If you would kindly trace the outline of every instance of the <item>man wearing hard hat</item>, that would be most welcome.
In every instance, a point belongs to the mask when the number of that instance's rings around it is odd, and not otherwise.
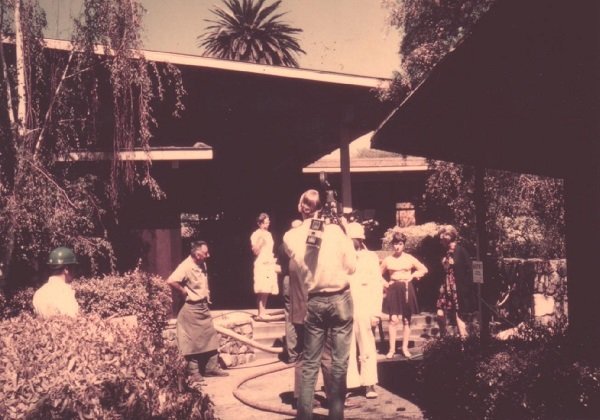
[[[70,284],[74,277],[74,266],[78,264],[76,257],[72,249],[64,247],[60,247],[55,249],[49,254],[48,265],[50,269],[50,276],[46,284],[36,291],[33,297],[33,305],[35,313],[40,316],[47,317],[58,315],[64,315],[72,317],[76,317],[79,312],[79,306],[75,298],[75,293]]]

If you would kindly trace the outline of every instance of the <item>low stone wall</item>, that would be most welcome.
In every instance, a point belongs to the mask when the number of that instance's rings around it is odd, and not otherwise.
[[[229,336],[219,333],[219,355],[223,363],[228,367],[232,367],[251,362],[255,360],[255,354],[253,348]],[[215,324],[231,330],[236,333],[251,339],[253,338],[253,331],[252,322],[250,316],[246,314],[237,312],[231,312],[233,313],[215,317],[214,322]],[[171,319],[163,332],[163,339],[170,345],[176,345],[176,319]]]
[[[240,365],[254,361],[255,359],[254,349],[250,346],[240,342],[233,338],[219,333],[220,338],[218,351],[222,360],[227,367],[231,367]],[[229,329],[236,333],[251,339],[253,338],[253,332],[252,321],[249,315],[241,313],[233,312],[233,313],[221,316],[213,321],[222,327]]]

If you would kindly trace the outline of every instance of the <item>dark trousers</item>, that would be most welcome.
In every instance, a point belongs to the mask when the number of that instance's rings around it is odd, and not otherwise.
[[[206,374],[206,372],[217,372],[220,368],[218,360],[218,351],[212,351],[198,354],[185,356],[187,364],[187,370],[188,376],[195,378],[199,378]]]
[[[289,285],[290,279],[287,275],[283,278],[282,287],[284,304],[285,326],[285,345],[287,360],[288,363],[293,363],[297,361],[302,350],[301,345],[302,341],[299,337],[299,331],[304,327],[295,325],[291,322],[290,309]]]
[[[304,325],[304,349],[302,359],[302,381],[298,404],[298,419],[312,419],[312,413],[314,394],[314,390],[328,335],[331,335],[331,374],[327,375],[330,383],[326,384],[330,419],[335,420],[343,419],[344,403],[346,388],[346,379],[353,323],[353,304],[349,289],[337,294],[322,296],[309,296],[307,307],[307,314]]]

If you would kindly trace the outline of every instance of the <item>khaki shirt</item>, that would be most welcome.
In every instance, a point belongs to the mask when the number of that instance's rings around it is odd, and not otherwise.
[[[179,283],[187,292],[186,302],[197,302],[203,299],[209,298],[210,294],[206,269],[204,264],[200,266],[193,260],[191,256],[189,256],[184,260],[182,261],[169,277],[167,280],[168,283]]]

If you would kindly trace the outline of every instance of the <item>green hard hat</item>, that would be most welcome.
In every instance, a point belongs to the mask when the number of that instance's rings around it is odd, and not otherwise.
[[[64,247],[58,247],[52,251],[49,255],[48,261],[48,265],[54,266],[67,265],[78,264],[77,259],[72,249]]]

